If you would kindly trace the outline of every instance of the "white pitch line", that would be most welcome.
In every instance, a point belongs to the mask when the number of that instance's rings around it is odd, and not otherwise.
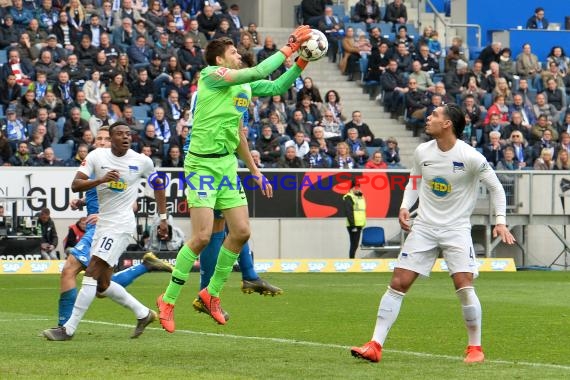
[[[253,336],[246,336],[193,331],[191,330],[176,330],[177,333],[181,333],[195,335],[236,339],[265,341],[295,345],[331,348],[349,350],[351,346],[296,340],[284,338],[263,337]],[[486,358],[485,363],[499,364],[506,365],[525,366],[539,368],[548,368],[566,370],[570,371],[570,366],[545,363],[538,363],[521,361],[495,360],[487,360]],[[464,357],[436,354],[388,349],[382,351],[404,355],[419,357],[443,359],[455,361],[462,361]],[[85,320],[82,322],[94,324],[130,328],[132,328],[132,325],[107,322],[101,321]],[[147,330],[153,330],[162,331],[162,328],[154,327],[147,327]]]

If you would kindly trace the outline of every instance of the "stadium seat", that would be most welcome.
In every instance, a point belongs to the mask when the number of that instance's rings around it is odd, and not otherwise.
[[[346,14],[344,5],[332,5],[333,10],[333,14],[335,15],[341,19],[343,19]]]
[[[148,111],[146,107],[142,106],[133,106],[133,116],[135,120],[139,120],[146,121],[148,118]]]
[[[355,31],[355,35],[357,35],[357,30],[359,29],[363,31],[365,31],[367,30],[366,25],[364,22],[360,22],[354,23],[355,22],[350,22],[345,24],[345,30],[347,30],[350,26]]]
[[[398,245],[390,246],[386,245],[385,233],[383,227],[374,226],[372,227],[367,227],[363,228],[362,233],[362,238],[360,248],[362,250],[369,250],[376,251],[380,253],[395,252],[399,251],[401,247]]]
[[[7,50],[0,50],[0,67],[3,64],[8,62]]]
[[[72,156],[72,147],[68,144],[63,143],[65,144],[53,144],[52,147],[54,151],[56,157],[60,159],[61,160],[65,161],[69,160]]]
[[[369,157],[372,157],[374,153],[380,150],[379,147],[367,147],[366,149]]]

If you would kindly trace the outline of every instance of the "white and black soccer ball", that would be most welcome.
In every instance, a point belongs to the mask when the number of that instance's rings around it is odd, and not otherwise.
[[[326,55],[328,48],[328,41],[325,35],[320,31],[316,29],[311,29],[312,34],[310,39],[302,44],[299,50],[299,55],[304,59],[308,61],[315,61],[321,58]]]

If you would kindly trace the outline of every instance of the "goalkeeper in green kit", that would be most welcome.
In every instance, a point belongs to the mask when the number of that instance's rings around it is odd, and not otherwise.
[[[285,93],[309,62],[298,58],[295,66],[287,71],[274,81],[264,80],[274,71],[306,41],[311,37],[311,29],[307,26],[300,26],[290,36],[287,45],[255,67],[240,69],[242,61],[231,39],[221,38],[210,41],[205,50],[205,58],[209,66],[202,70],[198,84],[198,97],[194,114],[191,142],[184,166],[187,185],[187,196],[191,219],[191,239],[179,250],[171,280],[165,292],[157,298],[161,326],[169,333],[175,332],[174,309],[176,301],[194,263],[200,253],[207,245],[211,236],[214,217],[213,210],[222,210],[229,232],[220,250],[215,270],[208,286],[198,293],[198,298],[213,319],[221,325],[226,323],[220,304],[219,295],[245,242],[249,239],[250,230],[246,195],[237,180],[237,163],[235,152],[245,164],[265,197],[272,198],[273,189],[254,163],[249,151],[246,138],[241,132],[239,126],[243,112],[247,110],[252,96],[270,96]]]

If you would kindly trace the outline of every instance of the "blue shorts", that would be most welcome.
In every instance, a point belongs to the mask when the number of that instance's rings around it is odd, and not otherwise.
[[[223,214],[221,210],[218,210],[214,209],[214,219],[224,219],[224,218]]]
[[[90,262],[91,256],[90,252],[94,234],[96,229],[96,224],[88,224],[85,233],[78,243],[70,250],[72,255],[86,268]]]

